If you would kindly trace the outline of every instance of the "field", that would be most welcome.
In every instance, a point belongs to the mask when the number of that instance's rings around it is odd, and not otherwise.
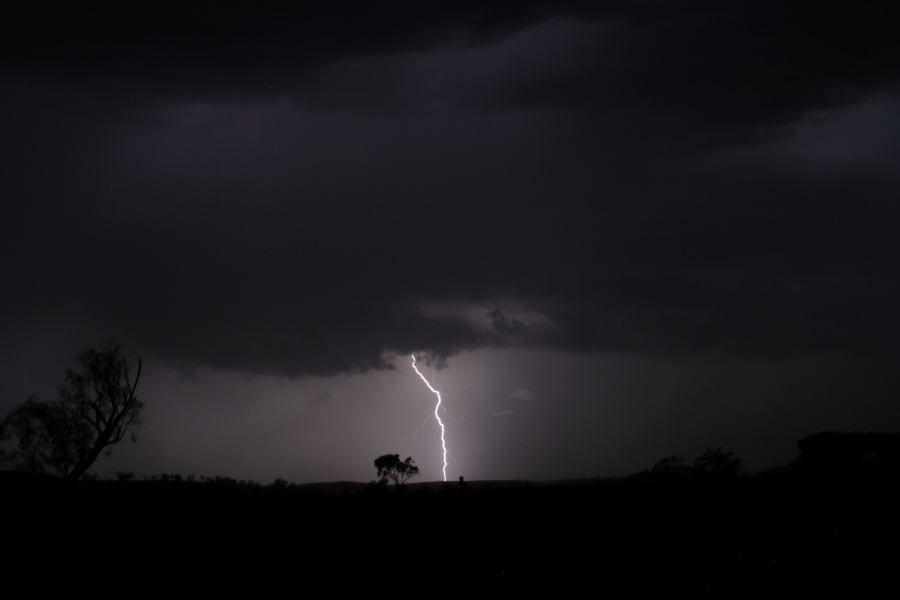
[[[746,477],[730,482],[647,482],[619,480],[587,480],[556,482],[482,482],[410,485],[398,490],[351,482],[296,486],[261,486],[233,481],[87,481],[71,484],[4,473],[2,491],[9,524],[4,547],[15,550],[5,561],[10,574],[29,570],[37,577],[52,575],[51,581],[118,580],[139,581],[152,588],[171,582],[208,590],[329,584],[401,589],[417,581],[455,587],[475,584],[510,586],[591,584],[598,589],[683,591],[860,590],[894,580],[898,555],[898,486],[889,478],[805,478],[787,475]]]

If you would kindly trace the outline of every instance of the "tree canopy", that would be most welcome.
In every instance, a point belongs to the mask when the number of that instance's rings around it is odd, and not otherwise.
[[[411,457],[407,457],[404,461],[401,461],[398,454],[386,454],[377,458],[374,462],[377,472],[377,476],[380,483],[385,483],[389,480],[393,481],[395,485],[401,486],[405,484],[407,480],[419,474],[419,469],[415,464]]]

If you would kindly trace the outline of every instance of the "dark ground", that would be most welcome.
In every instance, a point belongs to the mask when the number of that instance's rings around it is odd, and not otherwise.
[[[306,590],[309,586],[370,587],[372,591],[400,592],[417,582],[453,588],[486,583],[515,589],[548,584],[556,589],[582,582],[598,593],[608,589],[679,591],[858,591],[896,588],[900,550],[899,485],[894,477],[760,476],[729,482],[574,481],[551,484],[504,482],[410,486],[403,490],[380,491],[365,485],[258,487],[229,482],[89,481],[73,484],[6,473],[0,483],[5,515],[4,578],[25,579],[42,591],[58,585],[101,590],[121,588],[222,591],[278,589]]]

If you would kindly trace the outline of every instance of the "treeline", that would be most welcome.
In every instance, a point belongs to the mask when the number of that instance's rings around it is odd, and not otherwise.
[[[811,435],[798,441],[798,456],[786,465],[769,469],[753,475],[742,472],[742,461],[731,452],[726,452],[719,448],[706,450],[689,465],[682,457],[674,456],[664,458],[649,468],[627,478],[629,482],[645,483],[686,482],[690,481],[721,482],[751,477],[766,478],[900,478],[900,433],[853,433],[824,432]]]
[[[741,459],[733,452],[710,447],[690,462],[679,456],[669,456],[658,461],[653,466],[625,478],[624,482],[630,484],[655,484],[699,482],[712,483],[754,479],[807,478],[900,478],[900,434],[886,433],[848,433],[822,432],[801,439],[798,443],[798,456],[786,465],[751,474],[743,471]],[[132,472],[117,472],[114,478],[105,481],[120,482],[144,482],[160,484],[192,484],[237,489],[282,489],[303,488],[309,491],[328,484],[312,484],[298,485],[279,477],[267,486],[253,480],[219,476],[196,476],[192,474],[163,473],[139,476]],[[346,491],[380,490],[384,488],[379,479],[368,484],[345,484]],[[455,483],[439,484],[426,483],[419,487],[424,490],[434,486],[450,488],[460,487]],[[608,479],[580,479],[582,485],[609,483]],[[88,473],[81,480],[87,482],[104,481],[95,473]],[[565,485],[573,485],[579,482],[566,481]]]

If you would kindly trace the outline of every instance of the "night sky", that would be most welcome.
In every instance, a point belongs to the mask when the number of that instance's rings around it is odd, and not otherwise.
[[[95,470],[220,475],[269,481],[372,480],[374,457],[391,451],[415,458],[425,480],[440,479],[439,434],[432,415],[434,398],[410,369],[409,353],[421,353],[423,370],[444,394],[450,478],[495,479],[613,476],[635,472],[672,453],[692,458],[708,446],[734,450],[752,472],[792,459],[797,439],[817,431],[900,431],[900,169],[900,43],[896,2],[648,1],[627,2],[311,2],[288,8],[273,2],[72,2],[67,8],[4,6],[0,29],[0,412],[34,394],[50,400],[80,350],[116,337],[145,359],[140,396],[147,406],[137,445],[120,445]]]

